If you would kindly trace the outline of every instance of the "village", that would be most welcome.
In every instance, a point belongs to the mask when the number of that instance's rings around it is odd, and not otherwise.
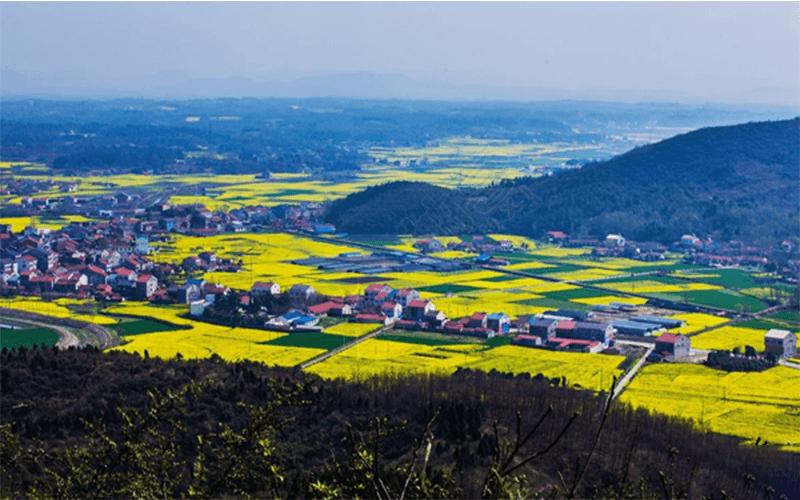
[[[690,338],[680,334],[682,321],[645,313],[670,309],[694,310],[695,306],[652,299],[642,315],[636,312],[642,308],[622,302],[596,305],[593,311],[558,309],[513,318],[502,311],[476,311],[461,318],[448,318],[415,289],[396,289],[378,282],[367,285],[362,295],[339,297],[317,294],[312,285],[292,283],[283,295],[277,282],[255,282],[250,290],[232,290],[221,284],[208,282],[200,276],[209,272],[245,272],[246,263],[205,251],[176,263],[153,262],[151,243],[170,241],[170,235],[212,236],[224,233],[291,231],[314,235],[337,235],[335,226],[319,222],[324,207],[314,203],[275,207],[253,206],[216,213],[200,205],[172,206],[164,202],[141,208],[142,196],[123,193],[84,199],[67,196],[55,201],[47,198],[22,198],[27,214],[73,212],[109,220],[74,222],[56,231],[31,224],[18,234],[7,224],[0,225],[1,261],[0,289],[5,297],[16,294],[96,300],[103,303],[136,300],[160,304],[185,304],[187,316],[212,322],[221,313],[239,315],[252,327],[284,332],[321,332],[332,320],[371,323],[400,330],[472,337],[485,340],[500,336],[513,336],[512,345],[573,352],[618,354],[625,341],[646,341],[650,348],[648,361],[679,360],[691,356]],[[367,275],[390,271],[411,273],[422,270],[444,273],[468,269],[473,265],[501,268],[511,262],[493,255],[526,251],[507,240],[497,241],[477,235],[466,241],[443,243],[434,238],[420,239],[413,244],[418,253],[375,249],[371,253],[345,252],[336,257],[303,259],[294,263],[332,272],[350,272]],[[549,242],[566,248],[592,246],[592,257],[623,257],[650,262],[664,259],[667,251],[683,253],[685,261],[707,266],[756,266],[777,271],[784,281],[795,282],[800,260],[787,258],[798,253],[788,240],[777,251],[748,247],[734,241],[723,245],[688,234],[669,248],[654,242],[638,243],[612,233],[602,242],[583,237],[572,238],[560,231],[549,231],[546,236]],[[780,357],[792,357],[796,339],[790,331],[771,330],[765,338],[765,353],[773,352]],[[470,261],[437,258],[436,253],[454,250],[476,254]],[[46,187],[11,184],[10,188],[23,192]],[[226,300],[233,291],[238,303]],[[66,184],[59,187],[68,193],[71,186]]]

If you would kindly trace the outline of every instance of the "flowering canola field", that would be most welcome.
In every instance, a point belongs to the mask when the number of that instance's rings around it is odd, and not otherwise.
[[[651,411],[694,420],[699,427],[715,432],[742,437],[751,443],[760,438],[774,444],[778,444],[786,451],[800,452],[800,371],[780,366],[761,372],[725,372],[698,365],[674,364],[657,364],[647,366],[636,376],[620,396],[620,400]]]
[[[764,336],[768,330],[747,328],[731,326],[724,326],[717,329],[706,332],[692,337],[691,344],[693,348],[708,350],[717,349],[730,350],[738,346],[743,353],[747,345],[754,347],[758,351],[764,350]]]
[[[160,307],[142,303],[126,302],[107,309],[109,313],[124,314],[157,319],[179,325],[188,326],[189,329],[142,334],[126,338],[129,342],[114,349],[130,352],[137,352],[142,355],[147,351],[149,355],[169,359],[180,353],[185,359],[208,358],[214,353],[227,361],[252,360],[270,365],[292,366],[325,352],[323,349],[267,345],[261,344],[286,335],[281,333],[245,328],[233,328],[193,321],[177,315],[187,310],[185,306]]]
[[[60,318],[69,318],[74,320],[100,324],[112,324],[117,322],[113,319],[102,315],[84,314],[74,312],[67,307],[69,305],[82,305],[86,304],[93,305],[94,301],[85,301],[67,298],[62,298],[51,301],[45,301],[38,297],[26,297],[19,296],[12,298],[4,298],[0,299],[0,307],[28,312]]]
[[[482,344],[469,343],[434,346],[380,339],[369,339],[310,367],[308,371],[329,378],[362,379],[375,375],[400,375],[408,373],[443,374],[453,373],[458,367],[478,369],[488,371],[495,369],[506,372],[519,373],[529,372],[532,376],[541,373],[549,378],[565,376],[569,384],[577,384],[582,387],[598,391],[609,387],[614,375],[619,375],[618,366],[624,358],[620,356],[606,356],[559,352],[513,346],[490,348]]]

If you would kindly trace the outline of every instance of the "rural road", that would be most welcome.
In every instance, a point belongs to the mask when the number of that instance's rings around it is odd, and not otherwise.
[[[648,349],[635,365],[631,369],[624,377],[617,382],[614,393],[614,398],[617,398],[631,379],[638,373],[638,371],[645,362],[648,356],[651,354],[655,347],[655,345],[651,344],[647,345]]]

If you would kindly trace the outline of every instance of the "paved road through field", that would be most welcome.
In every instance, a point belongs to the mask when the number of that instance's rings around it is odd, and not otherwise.
[[[625,387],[636,374],[645,362],[648,356],[653,352],[655,346],[654,344],[634,343],[631,344],[647,347],[647,350],[639,360],[622,379],[620,379],[615,387],[614,398],[618,397]]]

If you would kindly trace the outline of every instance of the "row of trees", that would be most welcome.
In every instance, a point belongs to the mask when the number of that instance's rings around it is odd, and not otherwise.
[[[771,352],[766,353],[763,357],[758,355],[754,347],[748,345],[749,346],[745,346],[745,352],[743,355],[740,348],[736,347],[730,351],[722,350],[714,350],[709,353],[706,362],[707,366],[727,371],[761,371],[776,366],[778,362],[778,356]]]

